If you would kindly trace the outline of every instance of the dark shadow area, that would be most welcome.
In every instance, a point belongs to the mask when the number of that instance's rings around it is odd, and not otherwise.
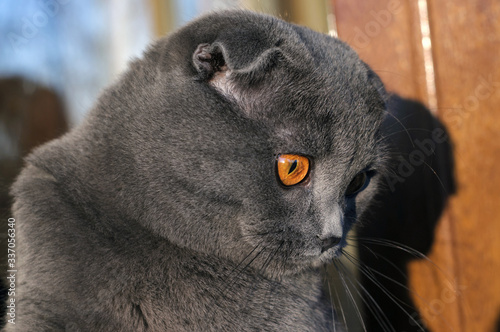
[[[407,266],[410,261],[419,258],[411,251],[415,250],[423,254],[428,253],[434,240],[434,230],[446,204],[448,197],[455,192],[452,146],[444,126],[421,103],[393,96],[388,104],[389,115],[384,122],[383,132],[389,145],[391,173],[384,177],[382,190],[376,198],[375,203],[364,223],[358,228],[360,260],[370,273],[362,275],[361,282],[373,298],[364,297],[375,311],[375,301],[395,331],[427,331],[406,287],[408,286]],[[369,308],[365,308],[367,331],[384,331],[383,323]]]
[[[23,164],[23,157],[36,146],[62,135],[68,128],[63,103],[55,92],[29,81],[19,78],[2,78],[0,82],[0,328],[4,326],[6,314],[6,302],[8,295],[9,287],[5,287],[6,282],[8,239],[7,232],[8,226],[7,219],[12,217],[10,210],[12,201],[9,195],[9,189],[15,178],[20,171]]]

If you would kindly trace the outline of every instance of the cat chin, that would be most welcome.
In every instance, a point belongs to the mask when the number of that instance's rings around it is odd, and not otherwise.
[[[284,268],[277,270],[271,268],[258,271],[268,278],[274,280],[278,280],[285,276],[289,276],[296,275],[308,270],[320,268],[326,265],[331,263],[342,255],[342,248],[333,248],[319,255],[303,257],[301,258],[297,257],[293,260],[289,260],[284,264],[278,264]]]
[[[305,259],[298,259],[288,266],[287,270],[283,275],[288,275],[300,273],[304,270],[311,268],[319,268],[331,263],[335,260],[342,256],[342,247],[336,247],[326,251],[318,255],[313,256],[309,256]]]
[[[331,263],[342,255],[342,247],[338,247],[340,248],[333,248],[324,252],[313,261],[312,265],[314,268],[318,268]]]

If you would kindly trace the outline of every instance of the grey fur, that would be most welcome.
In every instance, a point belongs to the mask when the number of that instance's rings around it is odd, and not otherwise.
[[[133,61],[119,81],[104,91],[84,123],[63,137],[35,150],[13,188],[19,263],[16,297],[16,325],[7,324],[7,331],[250,331],[262,330],[329,331],[335,325],[330,304],[322,294],[318,268],[340,254],[352,223],[362,214],[374,192],[379,175],[374,175],[368,188],[353,198],[345,198],[346,187],[359,171],[383,168],[378,129],[384,113],[383,87],[377,77],[348,46],[339,40],[266,16],[237,10],[204,16],[151,46],[141,59]],[[309,182],[290,188],[281,187],[275,176],[275,157],[281,153],[298,153],[310,156],[313,162]],[[342,236],[342,243],[321,254],[321,237]]]

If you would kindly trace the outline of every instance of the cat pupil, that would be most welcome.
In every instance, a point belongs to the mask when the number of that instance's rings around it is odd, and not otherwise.
[[[289,172],[288,170],[288,174],[291,174],[297,167],[297,162],[298,164],[297,160],[294,160],[290,167]]]

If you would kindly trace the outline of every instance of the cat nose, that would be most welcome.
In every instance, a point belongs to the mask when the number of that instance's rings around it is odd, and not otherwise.
[[[319,236],[317,237],[320,238],[322,247],[321,253],[322,251],[322,253],[326,251],[340,243],[341,239],[341,238],[333,236],[322,239]]]

